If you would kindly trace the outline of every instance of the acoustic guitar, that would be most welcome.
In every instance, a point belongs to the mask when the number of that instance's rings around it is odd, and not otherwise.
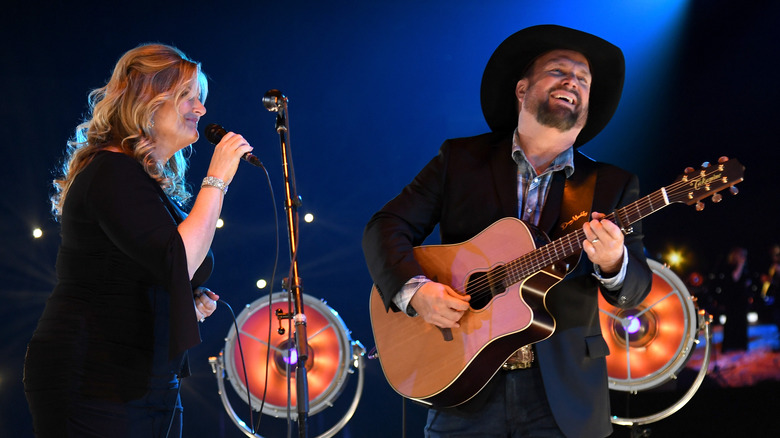
[[[521,346],[539,342],[551,336],[555,329],[555,318],[546,309],[545,298],[548,291],[566,276],[567,270],[562,261],[581,252],[585,234],[581,228],[550,243],[544,234],[518,219],[505,218],[496,222],[471,239],[460,244],[419,246],[414,248],[414,256],[429,279],[451,286],[457,292],[471,295],[470,308],[463,316],[458,329],[443,329],[425,322],[421,317],[409,317],[402,312],[386,311],[376,285],[372,289],[370,300],[370,317],[378,355],[385,376],[392,388],[402,396],[435,407],[455,406],[469,400],[482,389],[511,354]],[[735,185],[743,180],[744,167],[736,160],[723,157],[716,166],[706,163],[698,173],[689,168],[671,184],[613,212],[606,218],[621,227],[624,233],[631,233],[630,225],[673,203],[697,204],[697,209],[703,208],[702,199],[713,194],[713,203],[722,200],[719,191],[729,188],[734,195],[737,191]]]

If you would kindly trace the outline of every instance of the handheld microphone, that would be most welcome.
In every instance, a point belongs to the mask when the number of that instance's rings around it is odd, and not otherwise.
[[[207,140],[214,145],[218,144],[227,132],[223,127],[215,123],[211,123],[205,127],[204,134]],[[263,167],[263,165],[259,159],[251,153],[247,152],[240,157],[247,162],[255,166],[259,167]]]

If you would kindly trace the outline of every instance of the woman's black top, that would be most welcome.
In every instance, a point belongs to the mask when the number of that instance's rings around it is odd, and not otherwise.
[[[176,227],[186,215],[162,190],[135,159],[123,154],[102,150],[74,180],[63,205],[61,221],[61,244],[57,260],[57,284],[50,297],[29,345],[25,366],[25,388],[28,393],[39,391],[58,391],[60,396],[122,403],[140,398],[157,382],[169,382],[189,372],[185,351],[201,341],[191,292],[208,278],[214,264],[210,253],[190,282],[184,245]]]

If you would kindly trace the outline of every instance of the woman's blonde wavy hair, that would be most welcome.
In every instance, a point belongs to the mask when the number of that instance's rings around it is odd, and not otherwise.
[[[152,178],[156,180],[167,194],[183,202],[191,197],[185,181],[185,175],[188,165],[184,150],[179,150],[165,163],[158,162],[151,156],[154,149],[153,120],[155,112],[167,99],[173,99],[177,109],[181,100],[197,96],[204,102],[208,91],[207,81],[198,63],[191,60],[177,48],[161,44],[144,44],[125,53],[118,61],[110,79],[104,87],[93,90],[89,95],[89,112],[84,122],[76,127],[74,138],[69,141],[62,167],[62,176],[53,180],[55,193],[51,198],[53,213],[57,219],[61,216],[64,202],[74,178],[90,163],[96,153],[110,146],[117,146],[126,154],[135,158]]]

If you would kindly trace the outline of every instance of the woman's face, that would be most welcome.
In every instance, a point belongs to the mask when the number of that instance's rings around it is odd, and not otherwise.
[[[198,127],[199,120],[206,112],[206,108],[200,101],[197,95],[193,94],[190,98],[185,97],[181,99],[177,107],[173,98],[166,100],[163,104],[155,113],[153,121],[152,135],[155,147],[154,157],[159,161],[166,162],[175,153],[193,143],[199,138]]]

